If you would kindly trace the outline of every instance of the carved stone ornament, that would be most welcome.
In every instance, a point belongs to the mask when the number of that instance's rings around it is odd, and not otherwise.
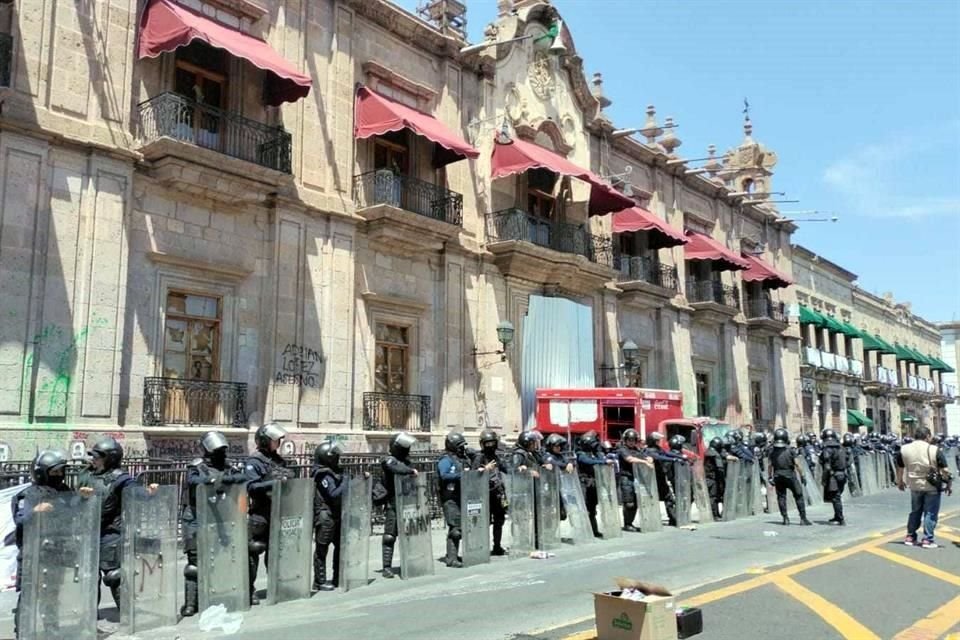
[[[537,52],[528,67],[528,79],[529,85],[534,95],[542,100],[546,100],[550,98],[555,89],[555,79],[550,58],[545,52]]]

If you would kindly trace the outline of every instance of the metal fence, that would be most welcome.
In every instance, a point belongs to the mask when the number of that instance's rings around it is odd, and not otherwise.
[[[620,282],[635,281],[640,281],[673,291],[677,291],[678,283],[677,270],[675,266],[662,264],[658,261],[651,258],[617,254],[615,258],[615,267],[620,273],[619,278]]]
[[[373,431],[401,431],[424,432],[430,431],[431,417],[431,401],[429,396],[408,394],[371,392],[364,392],[363,397],[363,429]]]
[[[529,242],[538,246],[569,254],[580,255],[595,263],[613,267],[614,263],[612,238],[591,234],[585,225],[553,222],[529,214],[519,209],[511,208],[486,215],[486,227],[487,237],[490,242],[515,240]]]
[[[354,176],[354,200],[358,208],[384,204],[415,213],[422,216],[459,226],[462,224],[463,196],[444,187],[386,169],[381,169]]]
[[[246,428],[247,422],[245,407],[247,383],[196,380],[156,377],[146,377],[144,383],[143,424],[147,426],[172,425],[213,425]]]
[[[764,318],[786,323],[786,312],[784,303],[780,302],[775,302],[766,298],[748,298],[746,305],[747,316],[749,319]]]
[[[689,302],[694,303],[711,302],[740,310],[741,306],[739,289],[735,286],[725,285],[719,282],[710,280],[703,281],[690,279],[686,283],[686,296]]]

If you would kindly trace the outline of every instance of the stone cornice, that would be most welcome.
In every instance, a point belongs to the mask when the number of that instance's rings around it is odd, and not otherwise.
[[[792,245],[794,257],[799,257],[805,259],[831,273],[851,283],[855,282],[858,278],[857,274],[849,271],[837,264],[823,257],[800,245]]]
[[[345,0],[345,4],[350,7],[358,14],[370,20],[412,46],[422,49],[441,57],[459,57],[459,49],[465,44],[465,40],[454,32],[445,35],[435,27],[387,0]]]
[[[437,91],[430,87],[421,83],[416,82],[378,62],[370,59],[362,64],[362,70],[365,75],[373,77],[386,83],[394,86],[427,102],[433,102],[437,96]]]

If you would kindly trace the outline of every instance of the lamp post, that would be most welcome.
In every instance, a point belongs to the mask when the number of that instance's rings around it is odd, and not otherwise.
[[[498,340],[503,348],[493,351],[480,351],[475,347],[471,353],[475,357],[483,355],[500,355],[500,361],[506,361],[506,350],[509,344],[513,341],[515,330],[513,325],[508,321],[501,321],[497,326],[496,331]]]
[[[634,341],[628,339],[621,344],[621,353],[623,357],[623,364],[612,366],[603,365],[598,368],[602,371],[618,371],[622,369],[628,374],[634,372],[637,367],[637,358],[639,354],[639,349]],[[606,381],[606,377],[604,377],[604,385]]]

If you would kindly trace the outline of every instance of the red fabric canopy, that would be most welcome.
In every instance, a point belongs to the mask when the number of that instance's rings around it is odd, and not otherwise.
[[[635,206],[618,212],[613,215],[612,229],[614,233],[625,233],[643,231],[649,234],[649,245],[651,249],[666,248],[686,244],[689,240],[679,231],[674,229],[650,211],[638,206]]]
[[[748,255],[742,255],[751,264],[742,274],[742,279],[746,282],[761,282],[765,288],[782,288],[794,284],[792,279],[757,257]]]
[[[364,86],[360,86],[357,91],[355,109],[355,138],[362,139],[403,129],[407,129],[437,144],[442,150],[438,149],[433,160],[438,167],[467,158],[477,158],[480,152],[431,115],[417,110],[381,95]]]
[[[712,238],[703,234],[687,230],[686,235],[689,241],[685,248],[685,260],[703,260],[712,261],[721,267],[717,270],[744,270],[750,267],[751,263]]]
[[[233,55],[244,59],[273,76],[269,93],[266,100],[269,105],[276,106],[284,102],[294,102],[308,95],[311,85],[311,77],[301,73],[264,41],[222,24],[175,3],[171,0],[151,0],[144,10],[140,26],[138,58],[152,58],[189,44],[197,38],[214,47],[224,49]]]
[[[592,185],[589,207],[589,215],[601,215],[631,207],[635,204],[632,199],[618,192],[592,172],[579,167],[565,158],[549,150],[532,143],[519,139],[515,139],[506,144],[495,143],[492,158],[492,177],[495,179],[526,171],[533,168],[542,168],[561,175],[577,178]]]

